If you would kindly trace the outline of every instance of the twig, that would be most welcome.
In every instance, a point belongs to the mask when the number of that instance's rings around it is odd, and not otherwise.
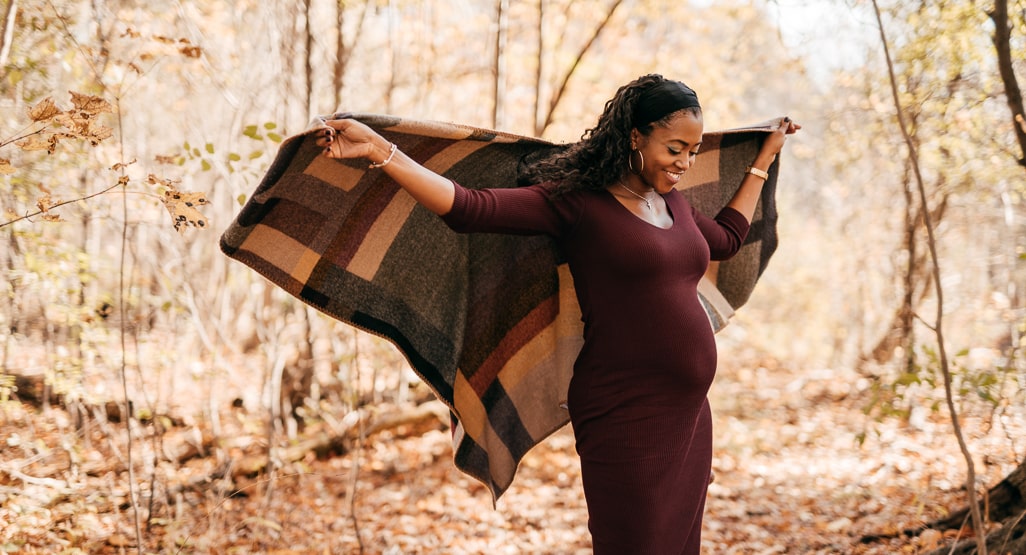
[[[119,268],[119,298],[118,296],[121,359],[120,364],[120,376],[124,401],[125,425],[127,440],[127,463],[130,498],[134,514],[134,521],[136,540],[136,551],[141,555],[143,551],[141,517],[136,487],[133,456],[132,409],[128,387],[127,356],[126,301],[125,266],[127,258],[128,244],[128,225],[129,219],[127,195],[124,191],[122,197],[122,227],[121,248]],[[118,130],[119,143],[121,151],[121,159],[124,160],[123,120],[120,104],[120,97],[115,97]],[[121,172],[124,177],[123,166]]]
[[[98,192],[94,193],[78,198],[71,200],[58,202],[44,210],[40,210],[25,215],[9,221],[0,223],[0,228],[13,224],[17,222],[38,216],[56,208],[75,203],[85,201],[104,194],[122,185],[121,181]]]
[[[5,141],[0,141],[0,148],[1,148],[36,135],[42,134],[47,129],[44,127],[28,133],[14,137]]]
[[[359,433],[352,455],[352,467],[350,485],[349,504],[350,516],[353,523],[355,535],[359,546],[359,554],[364,554],[364,546],[360,530],[360,524],[355,511],[356,507],[356,498],[361,458],[364,439],[364,429],[363,418],[357,406],[357,402],[354,402],[353,407],[357,415],[357,426]],[[355,384],[353,398],[357,401],[359,400],[360,366],[359,335],[354,329],[353,336],[354,341],[353,364],[354,370],[351,382]]]
[[[550,100],[547,113],[545,118],[539,129],[536,129],[536,134],[541,135],[552,123],[555,111],[563,97],[571,78],[575,73],[582,60],[596,41],[603,30],[613,17],[618,7],[622,4],[622,0],[615,0],[611,6],[607,10],[604,18],[594,30],[590,38],[577,53],[571,66],[564,75],[556,91]]]
[[[946,351],[942,327],[944,303],[936,241],[931,216],[929,211],[925,187],[920,168],[917,151],[908,130],[897,86],[893,63],[877,0],[872,1],[887,65],[891,90],[900,129],[909,152],[909,157],[916,180],[923,211],[923,220],[928,236],[928,245],[931,258],[935,292],[937,296],[936,321],[935,332],[943,377],[946,401],[952,420],[953,430],[967,466],[967,489],[973,526],[976,536],[978,555],[987,555],[986,535],[984,529],[984,524],[976,496],[976,476],[974,463],[963,433],[953,398],[952,378]]]
[[[50,478],[40,478],[27,475],[14,468],[9,465],[0,466],[0,471],[10,476],[27,484],[65,490],[69,487],[68,482]]]

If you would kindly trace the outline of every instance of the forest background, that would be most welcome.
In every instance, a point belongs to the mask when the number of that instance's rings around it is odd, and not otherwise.
[[[0,551],[25,553],[140,552],[223,553],[588,553],[586,516],[571,432],[563,429],[528,455],[513,486],[494,508],[484,487],[452,469],[446,414],[391,344],[325,318],[220,253],[217,240],[257,184],[283,138],[306,129],[315,116],[343,109],[464,123],[565,142],[580,138],[618,86],[644,73],[658,73],[690,83],[702,97],[706,129],[723,129],[788,115],[805,126],[783,153],[778,195],[780,247],[752,298],[718,337],[722,364],[710,398],[716,414],[716,453],[703,542],[708,553],[830,553],[1023,552],[1026,359],[1021,347],[1026,313],[1026,130],[1018,84],[1026,69],[1026,1],[885,1],[431,0],[155,0],[5,1],[0,59]],[[988,550],[972,545],[989,533]]]

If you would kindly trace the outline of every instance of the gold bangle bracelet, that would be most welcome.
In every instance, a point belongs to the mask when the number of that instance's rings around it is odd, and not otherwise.
[[[764,180],[768,180],[769,176],[768,172],[752,166],[748,166],[745,173],[751,174],[760,178]]]

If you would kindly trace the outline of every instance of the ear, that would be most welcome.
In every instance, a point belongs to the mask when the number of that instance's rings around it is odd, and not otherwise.
[[[640,132],[635,128],[633,128],[630,133],[631,150],[638,150],[638,145],[640,140],[642,136]]]

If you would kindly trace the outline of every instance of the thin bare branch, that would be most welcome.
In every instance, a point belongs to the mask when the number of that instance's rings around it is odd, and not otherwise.
[[[983,520],[977,500],[975,465],[964,436],[953,396],[952,376],[947,356],[943,328],[944,300],[935,235],[917,150],[904,117],[904,110],[898,90],[894,67],[881,14],[877,0],[873,0],[873,6],[887,67],[891,91],[899,126],[908,151],[909,159],[915,177],[922,208],[922,215],[928,238],[927,242],[932,263],[933,280],[937,301],[936,319],[933,329],[936,337],[941,369],[944,379],[944,385],[947,407],[952,420],[953,429],[967,466],[967,490],[973,525],[976,536],[978,554],[987,555],[986,537]]]
[[[595,29],[592,35],[589,39],[582,47],[575,57],[574,62],[564,75],[559,86],[550,101],[548,110],[543,124],[536,130],[536,134],[541,136],[544,132],[552,123],[555,111],[563,97],[570,80],[584,57],[600,35],[602,31],[612,19],[618,7],[622,4],[622,0],[615,0],[611,7],[607,11],[605,17]]]
[[[4,222],[0,222],[0,228],[41,215],[54,209],[67,205],[85,201],[100,196],[109,192],[114,189],[122,186],[121,181],[98,192],[71,200],[58,202],[50,206],[45,210],[41,209],[24,215],[15,219]]]

